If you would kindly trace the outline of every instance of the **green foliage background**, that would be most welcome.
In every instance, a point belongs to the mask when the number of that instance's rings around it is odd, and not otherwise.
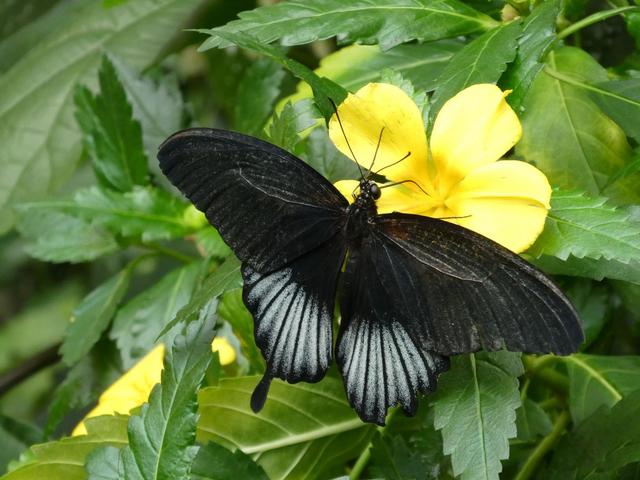
[[[269,1],[175,0],[5,0],[0,2],[0,441],[0,471],[5,479],[281,479],[285,478],[494,479],[637,479],[640,472],[640,5],[629,1],[547,0],[350,0]],[[264,367],[252,337],[252,320],[241,302],[239,264],[214,229],[165,182],[156,165],[155,152],[165,137],[189,125],[225,127],[262,137],[299,155],[331,181],[357,177],[357,169],[329,143],[323,121],[333,112],[327,96],[338,102],[348,93],[373,80],[400,84],[422,105],[426,120],[431,122],[444,102],[468,85],[489,81],[512,91],[508,100],[521,118],[525,134],[510,156],[533,163],[545,172],[555,189],[545,231],[524,256],[557,279],[581,313],[587,340],[579,353],[569,357],[531,356],[505,352],[458,355],[433,396],[424,399],[415,419],[392,412],[384,429],[362,423],[348,406],[337,371],[320,383],[291,385],[275,380],[266,408],[257,417],[249,410],[249,396]],[[168,345],[164,374],[145,405],[126,416],[98,417],[87,422],[88,436],[66,437],[102,391],[159,341]],[[231,339],[240,359],[223,368],[208,347],[215,333]]]

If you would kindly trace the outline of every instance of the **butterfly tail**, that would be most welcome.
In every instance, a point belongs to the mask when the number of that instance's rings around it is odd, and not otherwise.
[[[258,413],[263,407],[265,403],[271,383],[272,379],[271,375],[267,371],[252,393],[250,405],[253,412]]]

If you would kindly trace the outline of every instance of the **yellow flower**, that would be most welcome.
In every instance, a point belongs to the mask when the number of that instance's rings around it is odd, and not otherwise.
[[[165,348],[163,344],[159,344],[130,369],[103,392],[98,401],[97,406],[86,415],[85,419],[102,415],[127,414],[133,409],[148,401],[149,396],[154,386],[161,381],[161,373],[163,369],[163,363]],[[218,351],[221,365],[227,365],[233,363],[237,357],[234,349],[225,338],[217,337],[212,341],[212,352]],[[72,436],[87,434],[83,419],[73,430]]]
[[[445,103],[436,118],[428,148],[421,111],[404,91],[394,85],[371,83],[350,96],[337,108],[345,133],[359,164],[366,168],[370,167],[381,134],[382,135],[372,171],[378,171],[391,182],[406,182],[382,189],[382,196],[377,203],[380,214],[395,211],[442,218],[480,233],[516,252],[525,251],[542,231],[549,206],[551,188],[544,174],[528,163],[511,160],[497,161],[518,142],[522,133],[520,122],[505,100],[506,92],[491,84],[474,85],[462,91]],[[354,160],[335,115],[329,123],[329,136],[339,150]],[[336,182],[337,187],[350,201],[357,181]],[[398,162],[409,153],[408,158]]]

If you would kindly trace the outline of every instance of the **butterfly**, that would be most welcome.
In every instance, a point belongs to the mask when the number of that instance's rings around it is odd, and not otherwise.
[[[266,371],[251,397],[251,407],[256,413],[264,406],[273,377],[293,383],[321,381],[332,363],[334,304],[339,295],[341,319],[334,352],[349,402],[363,421],[384,425],[388,408],[399,404],[408,415],[416,414],[419,395],[434,391],[438,375],[449,368],[449,356],[483,349],[566,355],[575,351],[584,339],[577,313],[559,288],[544,274],[522,258],[484,236],[444,220],[403,213],[377,214],[376,201],[381,195],[381,185],[363,176],[353,203],[349,203],[332,184],[301,159],[270,143],[232,131],[197,128],[177,132],[161,145],[158,156],[162,172],[203,213],[242,263],[243,301],[253,316],[255,340],[265,359]]]

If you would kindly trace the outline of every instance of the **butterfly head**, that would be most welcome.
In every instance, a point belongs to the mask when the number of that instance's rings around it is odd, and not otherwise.
[[[359,184],[359,188],[360,192],[358,196],[363,197],[368,200],[370,199],[374,200],[378,200],[381,196],[381,190],[379,186],[373,180],[361,179]]]

